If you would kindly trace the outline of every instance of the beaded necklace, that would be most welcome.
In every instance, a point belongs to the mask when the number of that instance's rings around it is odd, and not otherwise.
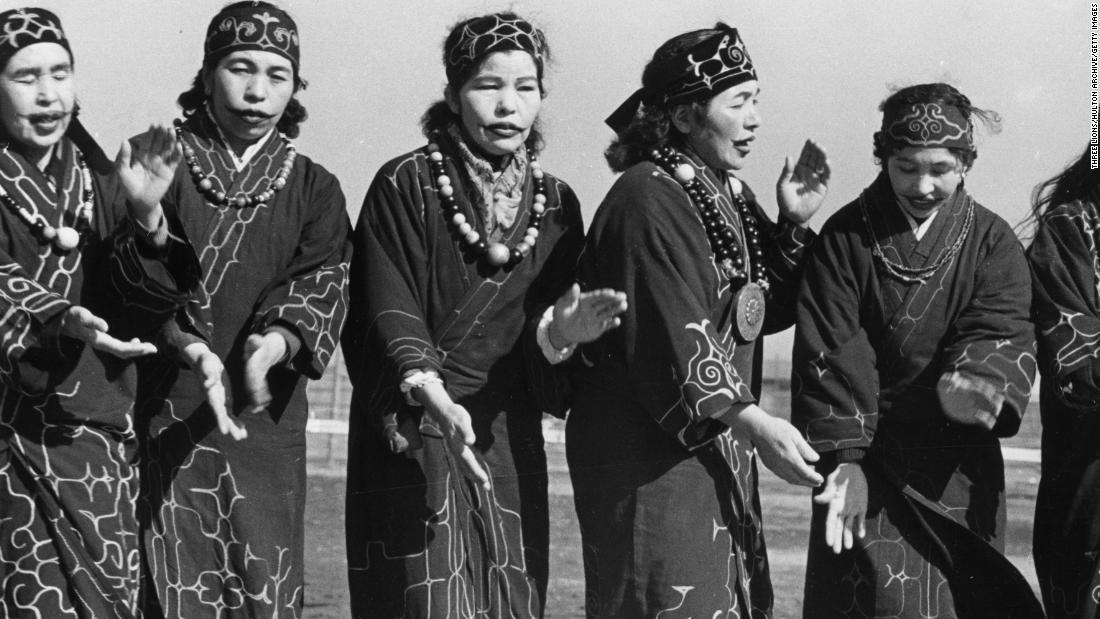
[[[195,150],[182,139],[182,120],[174,119],[174,130],[182,146],[185,162],[190,172],[193,183],[209,202],[217,206],[229,206],[234,205],[239,208],[262,206],[271,200],[277,192],[283,189],[292,170],[297,156],[296,149],[291,140],[281,133],[279,134],[287,150],[287,155],[275,177],[264,191],[249,196],[243,192],[232,198],[220,190],[215,190],[211,178],[215,178],[212,172],[207,174],[201,166]],[[220,185],[226,186],[225,182]]]
[[[454,194],[454,188],[444,165],[445,157],[436,143],[430,142],[427,147],[429,164],[436,181],[436,191],[442,203],[442,213],[450,225],[452,234],[463,248],[479,257],[483,257],[490,265],[498,268],[507,265],[516,265],[528,255],[536,244],[547,201],[544,174],[536,158],[531,154],[528,163],[532,178],[534,191],[528,222],[529,226],[526,230],[523,239],[510,249],[505,244],[497,242],[486,242],[467,220],[457,199]]]
[[[67,226],[53,227],[41,213],[32,213],[20,204],[0,184],[0,200],[8,211],[23,221],[31,230],[41,243],[52,243],[55,248],[63,252],[71,251],[79,245],[81,237],[80,232],[73,227]],[[90,172],[81,152],[73,147],[80,167],[82,186],[82,199],[74,214],[74,225],[86,228],[90,226],[93,215],[95,194]],[[7,143],[2,148],[7,150]]]
[[[730,225],[726,223],[716,203],[716,196],[707,190],[691,165],[684,160],[683,156],[666,145],[653,150],[650,154],[652,160],[679,182],[700,212],[711,249],[722,272],[731,282],[754,283],[765,291],[770,287],[766,272],[757,221],[742,193],[742,183],[733,176],[728,177],[733,201],[738,210],[744,231],[748,248],[749,269],[745,269],[745,257],[737,241],[737,235]]]
[[[859,201],[862,218],[873,244],[872,251],[873,255],[890,275],[904,282],[924,284],[934,273],[951,260],[958,254],[967,238],[974,219],[974,202],[970,196],[966,194],[966,214],[962,229],[952,246],[940,254],[939,258],[931,265],[926,267],[908,267],[887,258],[875,233],[870,217],[868,206],[865,201],[864,195],[860,194]]]

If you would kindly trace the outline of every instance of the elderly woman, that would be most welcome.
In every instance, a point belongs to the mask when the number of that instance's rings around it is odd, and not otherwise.
[[[536,124],[544,92],[544,72],[549,52],[542,32],[515,14],[498,12],[457,23],[444,43],[445,100],[434,104],[422,118],[427,145],[390,161],[378,172],[366,198],[355,234],[350,320],[342,340],[355,388],[349,442],[347,533],[353,614],[358,617],[526,617],[542,615],[548,575],[548,521],[547,470],[541,430],[542,411],[563,414],[562,391],[552,365],[567,358],[577,342],[589,340],[616,325],[623,295],[601,290],[581,295],[573,282],[575,262],[584,237],[578,200],[565,183],[543,171],[536,157],[542,142]]]
[[[973,106],[968,98],[950,85],[935,83],[902,88],[884,101],[881,130],[874,135],[874,154],[883,168],[872,184],[825,223],[806,269],[798,302],[792,388],[793,419],[822,458],[818,465],[827,482],[815,493],[804,601],[804,617],[1025,617],[1042,615],[1028,584],[1002,554],[1005,541],[1004,471],[998,437],[1015,434],[1028,401],[1035,368],[1033,328],[1028,321],[1030,281],[1022,249],[1009,225],[969,196],[963,181],[977,154],[973,138],[975,119],[997,124],[997,116]]]
[[[1100,224],[1100,172],[1092,164],[1092,154],[1088,148],[1071,166],[1039,187],[1034,210],[1039,225],[1028,253],[1033,275],[1033,313],[1038,330],[1041,383],[1042,445],[1042,475],[1037,499],[1034,532],[1034,557],[1048,617],[1100,618],[1100,531],[1095,525],[1100,519],[1097,495],[1100,488],[1100,381],[1098,377],[1100,350],[1100,256],[1097,249],[1097,231]]]
[[[769,220],[752,192],[733,174],[743,166],[759,127],[757,74],[736,29],[721,24],[676,36],[658,48],[642,75],[642,87],[607,121],[619,135],[606,154],[613,171],[624,171],[596,213],[579,268],[579,279],[587,285],[625,290],[629,305],[619,329],[580,351],[572,412],[567,425],[567,452],[583,541],[588,617],[715,616],[763,616],[771,614],[772,597],[757,492],[754,445],[767,465],[789,482],[813,486],[822,480],[806,462],[817,458],[791,425],[759,408],[760,335],[786,328],[806,249],[813,236],[806,224],[824,198],[828,169],[823,152],[808,141],[797,166],[787,161],[778,184],[779,222]]]

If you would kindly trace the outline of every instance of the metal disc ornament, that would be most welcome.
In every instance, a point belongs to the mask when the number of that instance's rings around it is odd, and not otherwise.
[[[757,283],[747,283],[736,293],[735,302],[735,320],[738,333],[742,340],[748,342],[755,340],[760,334],[763,327],[766,307],[763,289]]]

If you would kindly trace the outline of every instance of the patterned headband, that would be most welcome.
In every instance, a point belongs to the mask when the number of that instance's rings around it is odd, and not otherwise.
[[[732,87],[744,82],[757,79],[753,63],[737,30],[719,22],[714,28],[717,33],[673,58],[664,61],[650,69],[652,83],[636,91],[606,119],[606,123],[617,132],[621,133],[631,122],[643,103],[662,103],[666,105],[689,102],[712,97]]]
[[[208,27],[204,47],[204,62],[210,62],[234,51],[251,50],[272,52],[289,59],[297,73],[299,66],[299,36],[295,22],[286,12],[267,2],[248,1],[235,3],[225,7],[213,18]]]
[[[456,84],[462,80],[477,63],[492,52],[507,51],[523,51],[529,53],[535,61],[540,79],[545,62],[547,46],[543,32],[524,19],[509,13],[497,13],[469,20],[464,24],[456,42],[449,48],[444,50],[445,69],[449,82]]]
[[[64,47],[72,57],[70,45],[63,31],[59,18],[52,12],[39,8],[22,8],[0,12],[0,69],[6,66],[9,60],[20,50],[33,44],[47,42],[56,43]]]
[[[960,109],[952,105],[942,105],[938,103],[916,103],[903,105],[884,114],[881,131],[875,134],[876,143],[902,148],[911,146],[957,148],[968,150],[974,149],[972,124]]]

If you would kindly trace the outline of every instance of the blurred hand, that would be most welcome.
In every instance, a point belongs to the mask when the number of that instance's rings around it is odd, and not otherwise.
[[[819,504],[828,505],[825,527],[825,542],[837,555],[843,550],[850,550],[854,544],[854,535],[861,539],[866,535],[865,520],[868,501],[868,489],[866,477],[859,462],[841,464],[826,478],[824,491],[812,499]]]
[[[245,428],[237,424],[229,414],[226,405],[226,390],[222,381],[223,365],[220,359],[213,353],[205,342],[189,344],[184,349],[184,356],[191,365],[192,369],[203,383],[203,387],[206,392],[207,400],[216,419],[219,431],[224,435],[229,435],[239,441],[247,438],[247,432]]]
[[[618,316],[627,310],[627,302],[625,293],[609,289],[602,289],[581,293],[579,285],[575,284],[555,302],[552,321],[548,333],[551,345],[558,349],[574,344],[589,342],[598,338],[605,332],[618,326],[621,321]]]
[[[108,334],[108,324],[89,310],[81,306],[74,305],[68,308],[61,318],[61,333],[68,337],[80,340],[98,350],[122,359],[126,359],[155,353],[157,349],[153,344],[140,341],[136,338],[126,341],[120,340]]]
[[[993,429],[1005,399],[1005,394],[988,382],[976,377],[972,377],[958,371],[953,371],[942,375],[937,384],[937,393],[946,416],[957,423],[980,426],[989,429]]]
[[[819,456],[803,438],[796,428],[787,421],[769,414],[754,403],[734,409],[722,416],[722,420],[735,429],[740,429],[749,435],[761,460],[775,474],[789,483],[802,486],[815,487],[823,483],[823,477],[809,464],[819,461]]]
[[[182,156],[181,150],[174,132],[170,127],[151,126],[146,132],[122,143],[115,161],[115,174],[129,203],[131,216],[148,229],[156,228],[161,216],[160,201],[168,190]]]
[[[780,213],[793,223],[800,225],[807,225],[809,220],[820,207],[827,193],[827,185],[831,172],[826,153],[813,140],[806,140],[797,163],[792,166],[790,158],[786,157],[784,166],[777,182],[777,197]]]
[[[245,365],[244,370],[245,388],[249,403],[248,411],[253,413],[262,412],[270,405],[272,398],[267,378],[269,370],[286,356],[287,348],[287,343],[284,337],[276,332],[269,332],[265,334],[253,334],[248,337],[244,346]]]

